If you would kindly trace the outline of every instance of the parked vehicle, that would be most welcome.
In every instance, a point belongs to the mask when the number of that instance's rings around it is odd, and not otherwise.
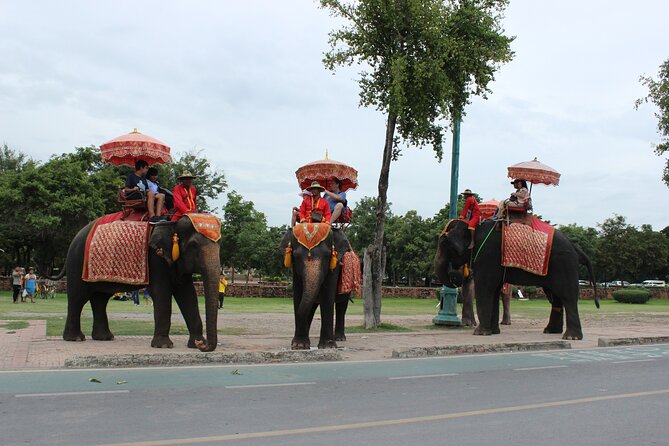
[[[630,286],[630,283],[626,281],[616,280],[612,281],[607,283],[611,286],[628,287]]]
[[[646,280],[641,283],[645,287],[665,287],[667,286],[665,281],[659,280]]]
[[[588,281],[584,280],[580,280],[578,282],[580,287],[581,286],[591,286],[591,283]]]

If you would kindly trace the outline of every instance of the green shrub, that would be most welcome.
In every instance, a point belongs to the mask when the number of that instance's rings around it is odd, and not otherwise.
[[[615,300],[622,303],[645,304],[650,298],[651,294],[648,290],[640,289],[624,289],[622,290],[617,290],[612,292],[612,295]]]

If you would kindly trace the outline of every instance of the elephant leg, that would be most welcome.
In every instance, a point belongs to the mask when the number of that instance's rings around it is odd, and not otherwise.
[[[548,289],[543,288],[548,300],[551,302],[551,310],[548,323],[543,332],[546,334],[561,334],[563,330],[564,310],[562,302],[559,298]]]
[[[294,305],[295,329],[294,337],[291,342],[291,350],[306,350],[310,349],[309,331],[311,322],[316,309],[316,304],[307,309],[303,308],[302,301],[302,296],[303,288],[301,280],[294,275],[293,299]]]
[[[573,295],[573,299],[564,299],[564,308],[566,315],[566,329],[562,337],[564,340],[582,340],[583,336],[578,309],[577,301],[578,297],[578,290],[576,290]]]
[[[95,293],[90,301],[93,315],[92,339],[96,340],[109,341],[114,339],[114,335],[110,332],[106,308],[109,300],[111,298],[111,294]]]
[[[321,329],[318,347],[319,349],[330,348],[338,348],[334,338],[334,301],[330,299],[330,303],[325,303],[320,305],[321,311]]]
[[[68,305],[66,321],[62,337],[67,341],[84,341],[86,338],[81,329],[81,325],[80,321],[82,309],[88,300],[88,298],[83,298],[83,291],[76,292],[72,290],[68,282]]]
[[[154,335],[151,342],[151,347],[158,348],[173,348],[173,343],[169,337],[169,333],[171,326],[172,300],[172,295],[171,290],[154,288],[151,289],[151,295],[153,299],[154,327]]]
[[[497,290],[493,298],[492,316],[491,323],[491,328],[492,334],[500,334],[501,331],[499,325],[499,314],[500,292],[502,290]]]
[[[199,312],[197,296],[193,283],[189,281],[175,288],[174,297],[185,321],[189,332],[189,339],[187,345],[190,348],[197,348],[196,341],[204,342],[202,319]]]
[[[510,314],[511,289],[509,286],[509,291],[505,293],[503,292],[501,296],[502,303],[503,309],[503,314],[501,324],[504,325],[511,325]]]
[[[348,294],[343,301],[335,303],[335,341],[346,341],[345,330],[345,317],[347,310],[349,302],[349,298],[350,294]]]
[[[462,287],[463,304],[462,305],[462,326],[475,327],[476,325],[476,321],[474,312],[475,285],[474,280],[466,280]]]

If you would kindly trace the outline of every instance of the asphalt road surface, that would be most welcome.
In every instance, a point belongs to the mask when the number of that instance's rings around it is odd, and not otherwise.
[[[382,361],[234,366],[0,372],[0,445],[62,445],[125,444],[134,446],[204,444],[279,445],[461,445],[484,444],[515,445],[669,445],[669,345],[644,346]]]

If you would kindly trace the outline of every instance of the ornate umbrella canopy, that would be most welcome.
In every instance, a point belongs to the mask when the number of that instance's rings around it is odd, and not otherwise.
[[[317,181],[326,187],[327,180],[332,177],[336,177],[342,182],[341,191],[346,191],[349,189],[356,189],[358,185],[357,174],[357,170],[352,167],[337,161],[328,159],[326,153],[326,159],[310,163],[298,168],[295,173],[301,189],[306,189],[313,181]]]
[[[499,206],[499,202],[494,199],[478,203],[481,214],[481,218],[487,218],[491,217],[495,213]]]
[[[147,161],[150,165],[171,162],[170,147],[158,140],[149,136],[140,133],[135,129],[131,133],[117,137],[101,145],[100,148],[103,161],[117,165],[123,165],[134,166],[136,161],[141,160]]]
[[[508,177],[514,179],[522,179],[534,184],[558,185],[561,174],[554,169],[538,161],[536,157],[534,160],[519,163],[508,167]]]

